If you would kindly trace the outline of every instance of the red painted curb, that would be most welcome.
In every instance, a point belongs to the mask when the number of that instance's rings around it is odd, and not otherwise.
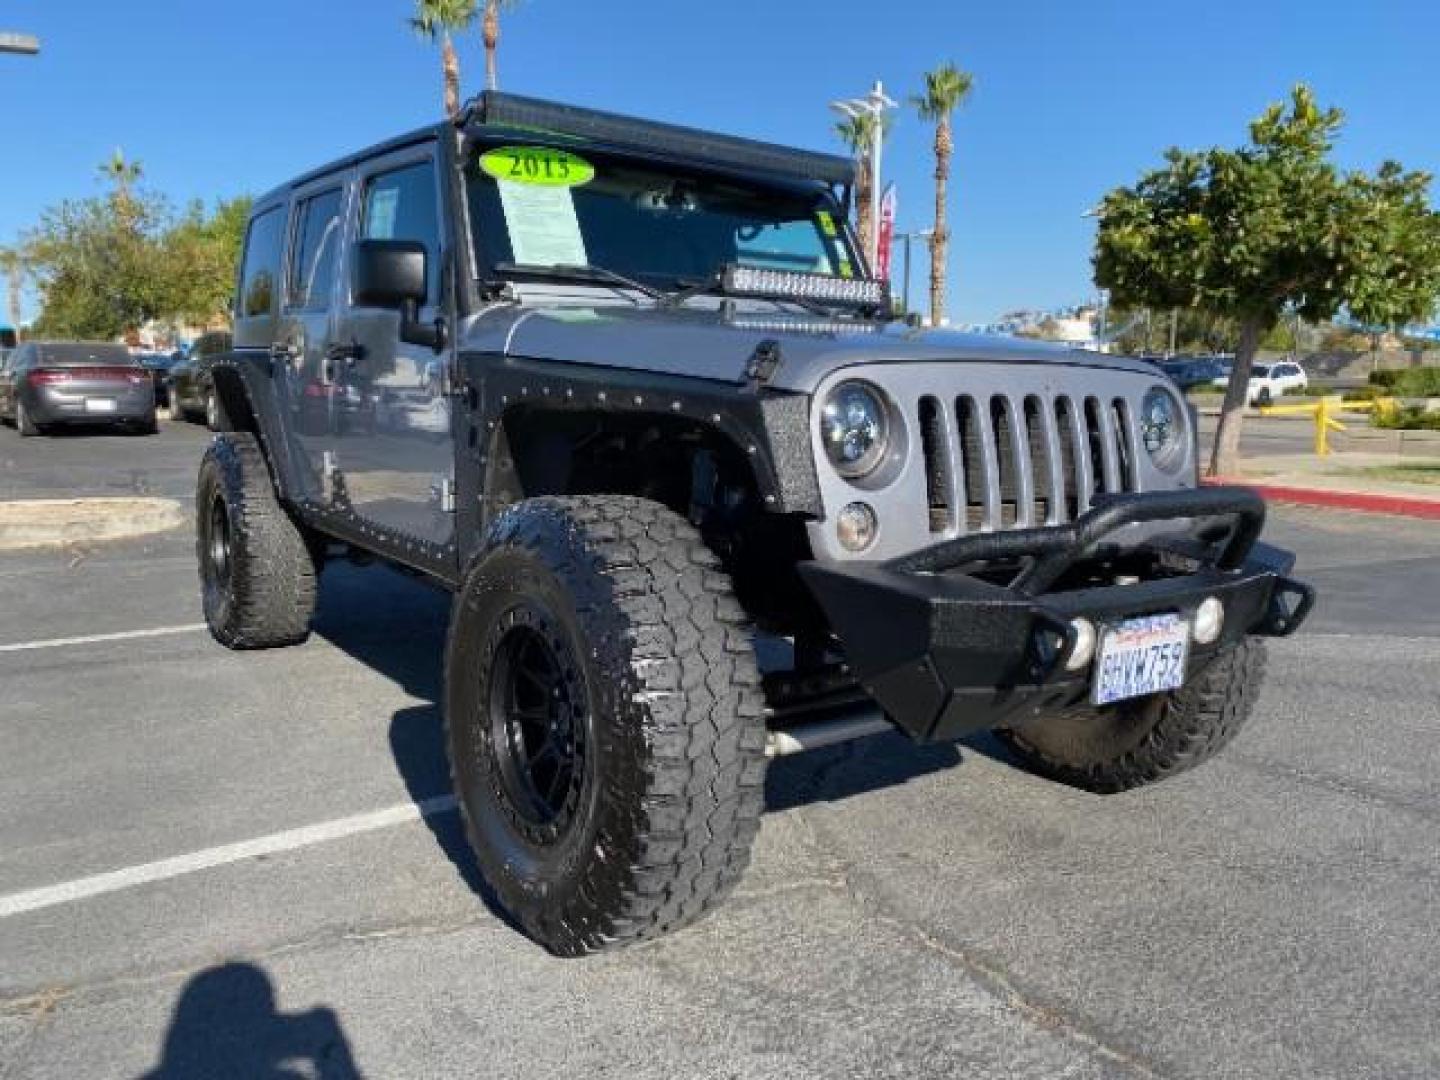
[[[1308,506],[1429,519],[1440,519],[1440,501],[1410,497],[1339,490],[1330,490],[1258,483],[1241,478],[1206,478],[1205,485],[1234,484],[1251,488],[1270,500]]]

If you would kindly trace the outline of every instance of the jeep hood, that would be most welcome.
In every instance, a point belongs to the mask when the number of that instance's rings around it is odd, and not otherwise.
[[[855,365],[929,362],[1040,364],[1134,371],[1154,375],[1155,369],[1141,361],[1009,338],[910,328],[902,323],[879,324],[777,312],[774,308],[723,313],[719,310],[678,310],[598,304],[594,306],[496,306],[473,318],[462,334],[462,349],[525,359],[677,375],[728,383],[743,383],[748,360],[763,341],[778,343],[781,361],[768,385],[778,389],[810,393],[831,371]]]

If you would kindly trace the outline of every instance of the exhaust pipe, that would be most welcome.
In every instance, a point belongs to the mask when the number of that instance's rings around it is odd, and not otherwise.
[[[784,757],[890,731],[894,727],[881,711],[873,707],[828,718],[803,722],[768,732],[766,755],[772,758]]]

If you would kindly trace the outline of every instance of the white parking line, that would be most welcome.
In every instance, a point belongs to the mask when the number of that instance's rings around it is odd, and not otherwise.
[[[206,623],[197,623],[138,630],[41,640],[0,645],[0,653],[19,652],[53,648],[184,634],[206,629]]]
[[[31,912],[173,878],[261,856],[289,851],[407,823],[451,811],[458,805],[453,795],[441,795],[415,803],[400,804],[385,809],[356,815],[78,879],[51,886],[0,896],[0,918]]]

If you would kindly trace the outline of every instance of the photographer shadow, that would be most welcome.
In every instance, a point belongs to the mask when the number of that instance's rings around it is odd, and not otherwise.
[[[164,1042],[161,1062],[139,1080],[186,1080],[197,1077],[219,1080],[230,1078],[289,1080],[303,1075],[332,1080],[354,1080],[361,1076],[336,1013],[325,1006],[291,1014],[277,1011],[274,988],[267,974],[253,963],[231,962],[201,972],[189,980],[178,998]]]

